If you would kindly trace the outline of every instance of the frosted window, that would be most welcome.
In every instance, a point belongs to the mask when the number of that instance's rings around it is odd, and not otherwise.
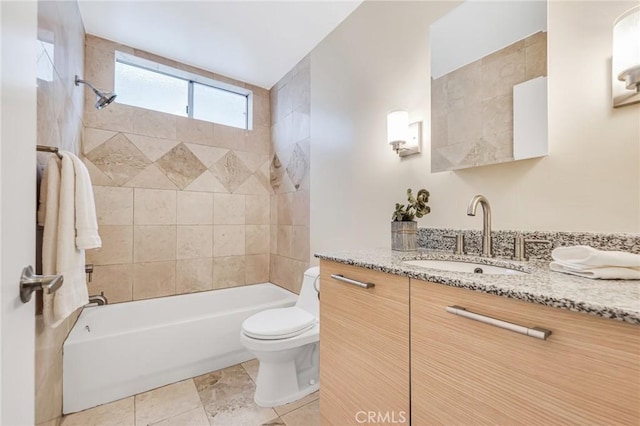
[[[189,81],[120,62],[116,62],[115,75],[115,91],[118,95],[115,102],[187,117],[188,93]]]
[[[201,84],[193,82],[193,118],[222,124],[224,125],[247,129],[247,119],[248,97],[245,95]]]

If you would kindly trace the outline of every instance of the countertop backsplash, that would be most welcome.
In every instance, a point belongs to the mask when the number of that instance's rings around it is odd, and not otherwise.
[[[514,239],[517,235],[521,235],[528,239],[547,240],[551,243],[527,244],[526,252],[530,259],[539,260],[551,260],[551,252],[554,248],[562,246],[587,245],[602,250],[616,250],[640,254],[640,234],[620,233],[561,232],[555,231],[527,231],[493,230],[492,235],[494,256],[501,258],[510,258],[514,252]],[[478,230],[441,228],[418,228],[418,246],[421,248],[439,250],[453,250],[455,243],[454,239],[444,237],[450,235],[455,235],[462,232],[465,237],[465,250],[470,255],[480,253],[481,249],[482,231]]]

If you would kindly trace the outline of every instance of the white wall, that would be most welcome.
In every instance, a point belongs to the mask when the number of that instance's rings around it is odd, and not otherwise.
[[[406,188],[427,188],[431,193],[431,214],[419,220],[419,227],[481,228],[481,219],[466,216],[466,205],[474,194],[483,193],[492,203],[494,229],[587,231],[598,232],[640,232],[640,105],[612,110],[610,88],[611,24],[616,17],[637,2],[553,2],[549,5],[549,136],[550,152],[549,157],[451,172],[430,174],[429,109],[429,25],[457,5],[451,2],[365,2],[312,52],[311,115],[311,251],[390,246],[389,223],[394,203],[403,201]],[[411,119],[424,119],[425,142],[422,154],[400,160],[386,144],[386,112],[400,107],[409,108]]]

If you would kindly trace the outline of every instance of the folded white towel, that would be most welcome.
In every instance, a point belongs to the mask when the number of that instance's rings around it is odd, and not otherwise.
[[[611,279],[640,280],[640,269],[635,268],[615,267],[601,267],[579,268],[571,267],[559,262],[551,262],[549,266],[552,271],[560,272],[579,276],[592,279]]]
[[[589,246],[573,246],[569,247],[559,247],[553,250],[552,255],[553,260],[564,265],[580,266],[589,268],[611,267],[634,268],[640,268],[640,255],[621,251],[607,251],[599,250]]]
[[[95,204],[92,185],[89,173],[86,167],[78,157],[68,152],[63,153],[72,159],[75,176],[75,215],[76,243],[77,249],[85,249],[100,248],[102,243],[98,231],[97,217],[95,208]]]

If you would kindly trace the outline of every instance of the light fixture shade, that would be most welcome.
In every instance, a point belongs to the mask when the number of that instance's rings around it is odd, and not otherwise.
[[[612,61],[613,71],[613,77],[621,81],[625,81],[626,88],[632,90],[637,90],[640,76],[640,6],[636,6],[623,14],[615,21],[613,31],[613,56]]]
[[[409,128],[408,117],[408,111],[400,110],[390,112],[387,116],[387,123],[388,143],[393,145],[398,143],[403,144],[408,140],[408,132]]]

